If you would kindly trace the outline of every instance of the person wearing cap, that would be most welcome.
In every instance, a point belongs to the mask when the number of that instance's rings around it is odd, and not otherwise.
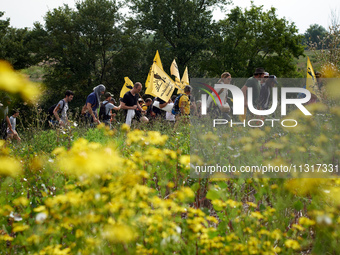
[[[86,100],[86,102],[83,108],[82,109],[82,114],[85,114],[86,118],[90,120],[90,122],[94,122],[98,124],[100,124],[100,122],[98,118],[97,109],[99,107],[100,103],[100,96],[104,94],[106,87],[102,84],[99,85],[93,88],[93,92],[89,94]]]
[[[0,139],[4,139],[4,141],[7,137],[7,130],[8,130],[14,133],[16,131],[13,131],[12,126],[9,119],[8,114],[9,110],[8,107],[11,103],[12,102],[10,98],[7,96],[6,96],[2,99],[2,103],[0,105],[0,125],[1,123],[0,132]]]
[[[265,85],[266,80],[269,78],[269,74],[270,73],[266,72],[265,71],[264,76],[261,80],[261,88],[264,84]]]
[[[144,102],[143,98],[139,98],[138,101],[139,104],[143,110],[146,110],[145,104],[145,100]]]
[[[151,98],[147,98],[145,101],[141,98],[138,99],[138,104],[139,104],[142,110],[142,111],[137,108],[135,111],[136,117],[137,120],[143,123],[148,123],[149,121],[148,111],[150,108],[149,106],[152,104],[152,100]],[[143,110],[145,114],[146,112],[146,115],[143,115],[142,112]],[[152,110],[152,105],[151,107]]]
[[[277,79],[275,75],[270,75],[263,86],[261,87],[260,94],[259,103],[258,108],[264,110],[268,110],[271,97],[271,92],[273,87],[277,84],[278,84]]]
[[[12,129],[7,128],[7,138],[10,139],[14,139],[18,141],[21,141],[21,139],[18,134],[16,130],[16,119],[19,115],[19,110],[14,110],[12,115],[9,119]]]
[[[256,68],[256,69],[253,76],[248,79],[245,84],[241,89],[244,95],[244,104],[246,109],[248,106],[247,90],[248,88],[252,88],[252,102],[253,106],[257,106],[260,94],[261,85],[260,82],[263,77],[264,77],[265,71],[263,68]]]
[[[113,94],[109,93],[111,92],[106,92],[104,96],[105,96],[105,99],[102,104],[105,105],[105,116],[107,116],[109,117],[103,120],[104,124],[111,127],[112,117],[116,116],[112,113],[112,110],[116,110],[116,111],[120,110],[120,106],[118,106],[118,107],[114,105],[116,103],[113,97]]]

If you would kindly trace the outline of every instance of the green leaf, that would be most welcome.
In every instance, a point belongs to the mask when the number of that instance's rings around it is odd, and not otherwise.
[[[218,182],[217,184],[220,188],[225,189],[229,188],[228,187],[228,184],[225,182]]]
[[[206,198],[211,200],[215,200],[220,198],[220,196],[219,192],[213,189],[209,190],[206,196]]]
[[[191,187],[191,188],[194,192],[198,192],[196,191],[198,190],[200,186],[198,182],[194,183]]]

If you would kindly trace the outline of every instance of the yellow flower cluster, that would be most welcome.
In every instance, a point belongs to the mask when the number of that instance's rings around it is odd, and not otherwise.
[[[9,156],[10,151],[9,149],[5,147],[5,142],[4,140],[0,140],[0,176],[10,176],[14,177],[21,173],[22,172],[22,168],[20,163],[15,159],[13,157]]]
[[[137,129],[132,131],[127,134],[127,142],[126,140],[127,145],[130,145],[134,143],[138,144],[142,146],[149,145],[164,145],[168,138],[168,136],[166,135],[161,135],[161,133],[157,131],[149,131],[147,132],[140,130]]]
[[[18,93],[19,93],[24,100],[29,101],[33,101],[37,100],[39,95],[40,95],[40,90],[35,84],[31,82],[21,74],[17,72],[15,72],[9,63],[5,61],[1,60],[0,61],[0,90],[8,92],[13,94]]]
[[[112,147],[108,146],[105,147],[98,143],[93,143],[86,140],[81,138],[75,141],[71,149],[67,151],[63,148],[57,148],[51,153],[57,155],[57,164],[59,168],[63,171],[68,174],[74,174],[78,176],[88,177],[91,176],[101,175],[107,172],[117,172],[122,170],[123,161],[116,150]]]

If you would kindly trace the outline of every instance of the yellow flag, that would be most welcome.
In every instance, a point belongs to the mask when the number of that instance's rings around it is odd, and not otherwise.
[[[161,70],[163,70],[163,68],[160,57],[158,50],[157,49],[155,56],[153,60],[153,63],[157,63],[156,64]],[[150,79],[151,71],[152,65],[149,72],[145,85],[146,89],[148,87],[150,83]]]
[[[185,85],[189,85],[189,78],[188,73],[188,69],[187,66],[183,74],[182,78],[181,83]]]
[[[176,82],[180,82],[180,76],[178,67],[176,62],[175,59],[174,59],[171,65],[170,70],[171,75],[174,75],[176,77],[175,80]]]
[[[162,70],[164,70],[161,62],[160,56],[158,51],[157,49],[156,54],[153,61],[155,62],[153,63],[156,63],[158,67]]]
[[[127,77],[124,77],[125,82],[121,90],[120,94],[120,98],[123,98],[126,92],[127,92],[132,89],[134,85],[132,81]]]
[[[166,102],[168,102],[173,93],[174,89],[175,89],[175,85],[172,79],[155,63],[152,66],[150,77],[150,81],[149,85],[146,90],[145,94],[148,94],[160,98]]]
[[[310,61],[309,57],[307,57],[307,74],[306,85],[306,89],[308,89],[311,93],[315,95],[320,99],[320,93],[317,82],[313,68]]]
[[[184,92],[184,87],[187,85],[189,85],[189,78],[188,73],[188,69],[187,66],[183,74],[180,84],[179,83],[180,87],[178,89],[178,93],[179,93],[183,94]]]

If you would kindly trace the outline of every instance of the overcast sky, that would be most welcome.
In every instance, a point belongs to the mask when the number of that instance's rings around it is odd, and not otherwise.
[[[304,33],[311,24],[317,24],[321,25],[327,29],[331,22],[331,10],[335,10],[339,19],[340,11],[340,0],[257,0],[253,0],[256,6],[263,5],[266,10],[273,6],[277,8],[277,13],[280,18],[284,17],[289,21],[294,22],[298,28],[300,33]],[[10,18],[10,25],[17,28],[32,27],[34,22],[44,23],[43,17],[44,17],[47,11],[63,5],[63,2],[73,8],[75,0],[1,0],[0,11],[5,11],[5,15],[0,19]],[[250,6],[250,0],[234,0],[234,6],[239,6],[243,8]],[[224,18],[222,14],[217,12],[213,19],[219,19]],[[230,5],[228,9],[233,8]]]

